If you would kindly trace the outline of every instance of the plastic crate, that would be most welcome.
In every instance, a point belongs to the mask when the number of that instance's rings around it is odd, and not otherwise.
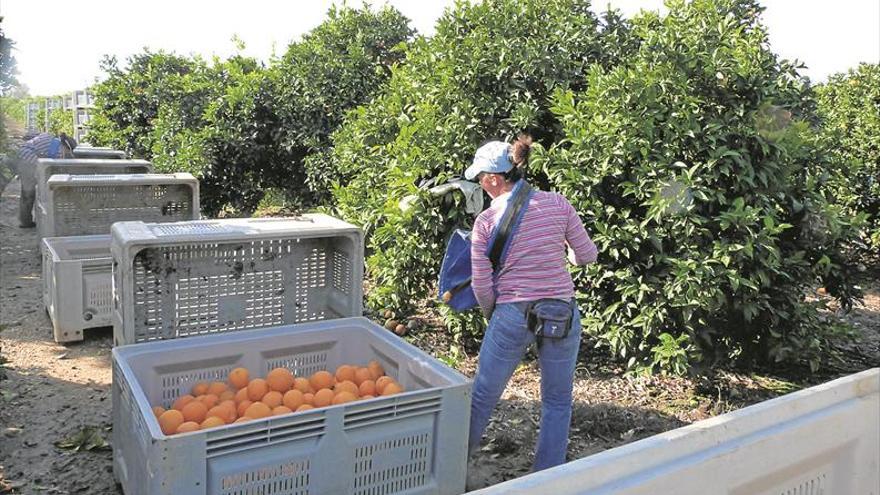
[[[83,329],[112,326],[112,277],[110,249],[110,235],[104,235],[45,238],[42,243],[43,267],[43,297],[45,306],[53,324],[55,342],[83,341]]]
[[[37,205],[44,204],[45,186],[50,177],[57,174],[80,175],[151,173],[153,169],[151,162],[140,160],[97,159],[77,158],[73,159],[38,159],[36,171]]]
[[[117,150],[109,148],[97,147],[78,146],[72,150],[74,158],[87,159],[110,159],[123,160],[127,158],[126,152],[121,150]],[[143,173],[150,172],[148,171],[144,171]]]
[[[458,494],[464,491],[470,400],[470,380],[365,318],[348,318],[244,332],[117,347],[113,349],[113,439],[114,473],[126,494],[298,495],[313,494],[336,494],[379,495]],[[346,363],[365,363],[378,359],[388,374],[404,385],[405,393],[165,437],[150,407],[161,403],[165,407],[200,381],[225,379],[232,368],[247,367],[252,375],[263,375],[274,367],[284,366],[299,377]]]
[[[130,220],[143,220],[157,222],[168,222],[199,219],[199,192],[197,179],[187,173],[173,174],[78,175],[52,175],[46,184],[46,195],[45,202],[38,211],[42,218],[38,225],[40,238],[100,234],[109,234],[111,225],[115,222]]]
[[[114,274],[114,342],[119,345],[304,322],[362,315],[363,235],[359,228],[324,214],[308,214],[301,217],[211,220],[165,224],[149,224],[141,222],[122,222],[113,224],[111,248]]]

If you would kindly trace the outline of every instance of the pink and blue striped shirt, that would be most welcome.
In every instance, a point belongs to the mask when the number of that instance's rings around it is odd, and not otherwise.
[[[561,194],[536,190],[530,199],[528,207],[517,230],[511,240],[503,266],[494,281],[492,266],[487,254],[487,244],[511,197],[511,193],[505,193],[492,200],[491,206],[480,214],[475,221],[472,233],[472,286],[478,302],[485,312],[491,311],[495,304],[551,298],[568,300],[574,296],[573,282],[567,266],[567,246],[571,248],[573,264],[584,265],[597,260],[597,249],[587,233],[580,218],[570,203]]]

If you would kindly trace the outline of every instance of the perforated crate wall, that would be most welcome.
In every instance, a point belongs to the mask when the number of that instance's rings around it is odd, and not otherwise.
[[[60,174],[73,175],[92,175],[150,173],[154,170],[150,162],[142,160],[98,159],[76,158],[72,159],[39,159],[37,163],[36,174],[37,204],[45,204],[46,184],[51,176]]]
[[[113,416],[114,472],[126,494],[168,494],[279,495],[310,494],[407,495],[463,493],[470,403],[470,383],[467,378],[365,318],[348,318],[258,330],[118,347],[113,350]],[[347,363],[365,364],[374,359],[407,390],[402,394],[233,424],[209,430],[169,436],[163,435],[150,409],[154,405],[167,406],[199,381],[223,380],[233,367],[246,367],[254,377],[285,363],[292,372],[301,376]]]
[[[157,224],[134,222],[116,223],[113,228],[114,281],[116,289],[114,307],[114,338],[117,345],[344,317],[362,315],[363,237],[359,228],[323,214],[310,214],[291,219],[237,219]]]
[[[46,238],[42,240],[44,304],[53,324],[54,338],[56,342],[83,341],[83,330],[90,328],[112,326],[112,276],[110,250],[110,234],[106,235]]]
[[[141,220],[153,222],[172,222],[199,218],[199,194],[198,181],[190,174],[173,174],[80,175],[53,175],[46,183],[45,221],[38,226],[42,237],[76,236],[80,235],[109,234],[111,225],[115,222],[130,220]]]

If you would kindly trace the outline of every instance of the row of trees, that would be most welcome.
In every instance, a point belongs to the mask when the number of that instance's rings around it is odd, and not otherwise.
[[[600,250],[599,263],[574,272],[586,330],[631,366],[682,372],[690,366],[720,362],[797,361],[817,366],[841,327],[821,321],[818,304],[805,302],[805,294],[820,282],[846,307],[857,297],[848,257],[856,247],[877,243],[880,131],[880,79],[876,65],[864,65],[815,89],[791,64],[772,53],[755,0],[671,0],[667,16],[647,12],[626,20],[613,11],[596,17],[584,0],[489,0],[475,4],[462,2],[442,15],[431,38],[417,36],[395,9],[331,9],[326,21],[266,65],[244,57],[211,61],[149,51],[131,58],[124,68],[113,58],[104,62],[107,78],[95,88],[98,104],[92,135],[96,144],[118,147],[153,160],[161,170],[188,170],[202,177],[206,214],[251,214],[268,190],[279,190],[295,205],[324,207],[363,227],[368,236],[369,304],[405,312],[432,294],[446,237],[452,229],[471,225],[458,196],[431,197],[425,187],[462,173],[480,141],[530,132],[538,141],[529,172],[531,182],[563,193],[579,211]],[[451,331],[480,333],[484,323],[478,314],[446,315]],[[411,194],[418,199],[404,212],[398,202]]]

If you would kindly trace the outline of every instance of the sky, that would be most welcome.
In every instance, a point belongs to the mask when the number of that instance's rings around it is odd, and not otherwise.
[[[14,41],[20,81],[27,85],[32,95],[61,94],[90,85],[101,74],[99,63],[104,55],[116,55],[120,61],[146,47],[186,54],[226,57],[237,52],[233,35],[245,42],[244,54],[267,60],[274,54],[283,54],[287,45],[320,23],[330,5],[342,1],[292,0],[281,1],[257,0],[79,0],[72,2],[49,0],[0,0],[0,12],[4,33]],[[802,61],[808,67],[802,72],[817,82],[825,80],[827,76],[857,66],[859,62],[880,62],[880,0],[764,0],[764,20],[769,32],[771,48],[782,57]],[[387,0],[406,16],[421,34],[431,34],[436,20],[454,0]],[[661,0],[593,0],[594,10],[602,10],[609,4],[630,16],[642,9],[665,11]],[[349,0],[347,5],[360,6],[360,0]],[[386,0],[372,0],[372,5],[383,5]]]

